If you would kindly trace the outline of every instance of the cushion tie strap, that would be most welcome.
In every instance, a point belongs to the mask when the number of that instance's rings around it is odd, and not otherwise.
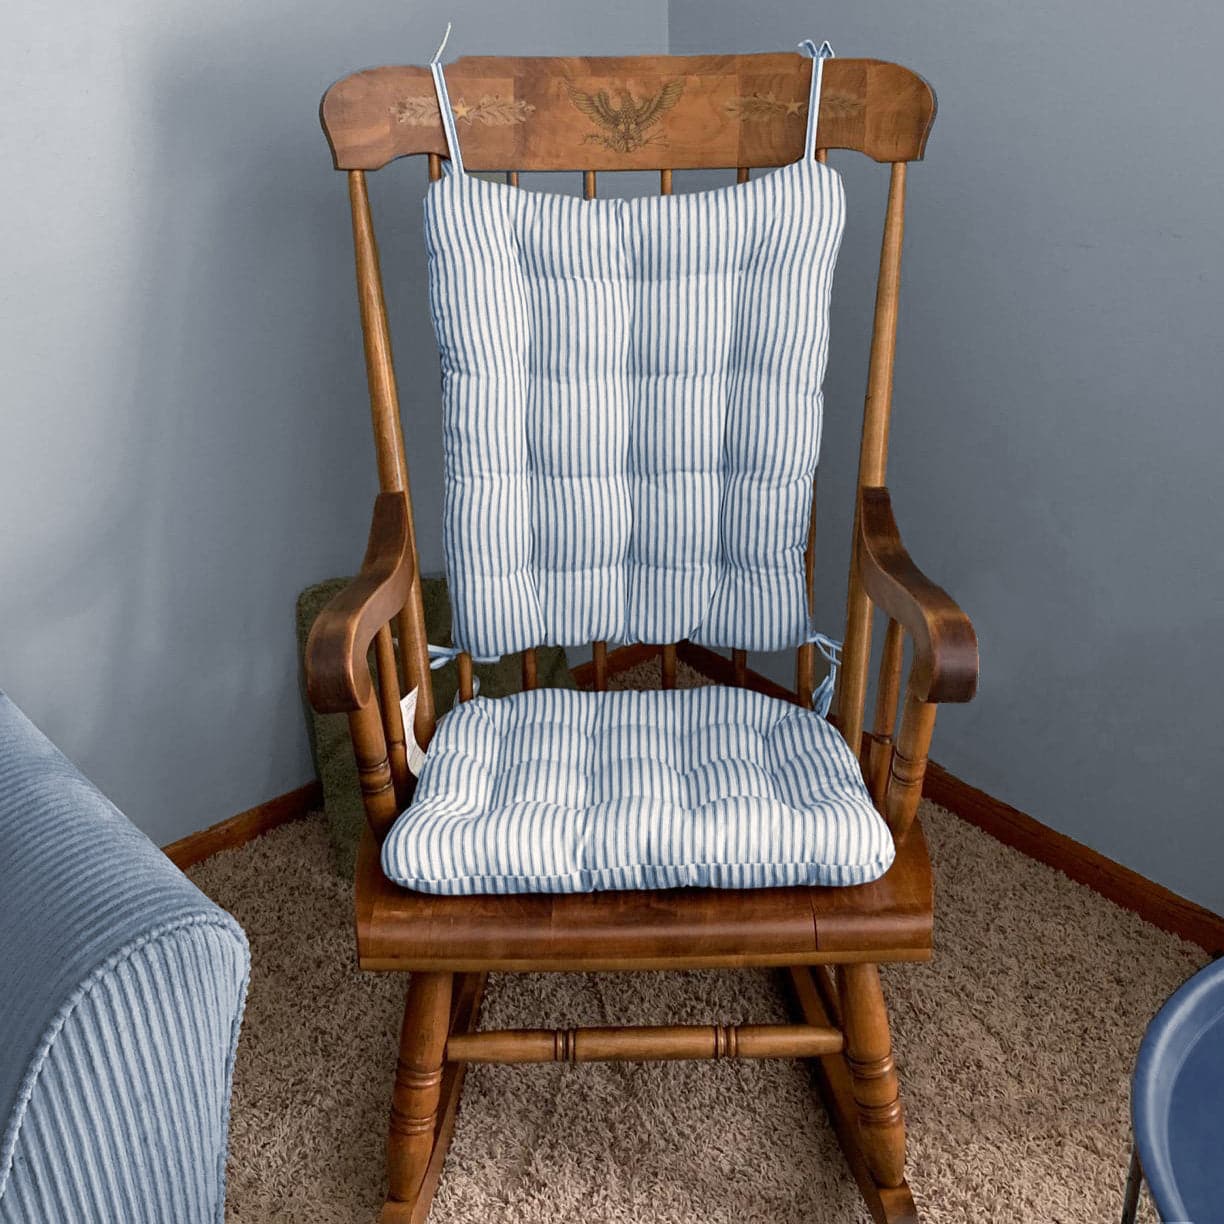
[[[805,640],[807,644],[814,644],[829,665],[827,674],[818,687],[814,690],[812,698],[814,710],[822,717],[828,717],[833,699],[837,674],[841,660],[842,642],[834,640],[819,632],[812,632]]]
[[[431,670],[438,670],[457,659],[459,655],[463,652],[462,648],[454,646],[441,646],[430,643],[427,647]],[[473,663],[488,664],[500,662],[500,656],[477,657],[473,656]],[[473,676],[473,696],[478,695],[480,690],[480,682],[478,677]]]
[[[451,168],[456,173],[463,174],[464,170],[454,114],[451,106],[441,61],[441,57],[449,39],[452,27],[449,22],[442,41],[430,62],[430,69],[434,81],[440,115],[447,141]]]
[[[834,57],[835,53],[827,40],[821,43],[819,48],[812,39],[805,39],[797,45],[801,54],[813,59],[808,108],[808,117],[805,144],[804,159],[810,161],[815,155],[824,61]]]

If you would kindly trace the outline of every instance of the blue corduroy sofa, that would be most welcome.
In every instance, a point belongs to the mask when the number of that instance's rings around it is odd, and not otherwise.
[[[79,772],[4,694],[0,692],[0,1224],[184,1224],[223,1220],[228,1117],[234,1059],[249,973],[249,949],[240,925],[207,898]]]

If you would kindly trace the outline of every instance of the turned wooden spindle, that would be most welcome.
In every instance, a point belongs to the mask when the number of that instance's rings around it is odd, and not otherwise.
[[[603,640],[596,640],[592,646],[592,658],[594,677],[594,687],[596,691],[606,691],[608,686],[608,657],[607,642]]]
[[[884,814],[895,839],[900,840],[908,831],[918,810],[927,763],[927,757],[936,719],[937,705],[922,701],[911,692],[907,691],[905,698],[884,797]]]
[[[392,1099],[387,1155],[390,1200],[413,1204],[420,1191],[434,1143],[445,1050],[451,1012],[453,976],[448,973],[417,972],[413,974],[405,1006]]]
[[[376,700],[372,698],[365,704],[350,712],[348,716],[362,799],[368,823],[377,838],[381,840],[398,815],[400,809],[388,756],[381,714]]]
[[[747,687],[747,651],[742,649],[732,649],[732,655],[733,677],[735,685],[739,687]]]
[[[471,700],[474,695],[474,676],[472,656],[469,652],[464,651],[460,653],[457,660],[458,676],[458,695],[460,700],[464,702]]]
[[[522,655],[522,686],[524,690],[534,690],[538,685],[538,661],[536,648],[527,648]]]
[[[446,1046],[446,1061],[512,1064],[555,1062],[702,1060],[733,1058],[817,1057],[841,1052],[845,1040],[837,1028],[796,1024],[728,1026],[719,1025],[574,1028],[565,1030],[536,1029],[490,1031],[452,1035]]]
[[[889,619],[882,648],[872,733],[872,742],[869,750],[867,771],[869,788],[877,807],[882,807],[893,755],[893,735],[897,714],[904,646],[904,631],[897,621]]]
[[[810,618],[815,612],[815,560],[817,516],[817,474],[813,475],[804,558],[804,573],[805,605]],[[796,690],[799,704],[805,708],[811,708],[815,684],[815,669],[816,649],[813,643],[803,643],[797,648],[796,667]]]
[[[877,968],[874,964],[860,963],[838,966],[836,973],[846,1044],[846,1056],[850,1072],[864,1158],[877,1184],[896,1188],[904,1183],[905,1131],[898,1079],[892,1055],[888,1021]]]
[[[662,685],[663,689],[672,689],[676,688],[677,670],[677,647],[675,643],[670,643],[663,646],[661,667]]]
[[[375,638],[375,650],[378,678],[378,692],[388,760],[396,795],[397,805],[401,808],[407,804],[411,776],[409,771],[406,735],[400,702],[400,693],[394,645],[389,624],[381,627]]]

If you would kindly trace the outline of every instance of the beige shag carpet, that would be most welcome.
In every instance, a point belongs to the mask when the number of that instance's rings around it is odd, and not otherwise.
[[[931,805],[922,811],[938,884],[934,962],[884,970],[908,1120],[910,1185],[926,1224],[993,1221],[1094,1224],[1119,1216],[1128,1149],[1128,1078],[1142,1030],[1163,999],[1205,960],[1204,954]],[[444,1224],[836,1224],[869,1222],[802,1063],[784,1061],[471,1068],[431,1222]],[[214,857],[190,872],[197,885],[235,915],[249,935],[254,968],[234,1080],[227,1220],[257,1223],[370,1224],[383,1194],[383,1144],[405,980],[357,972],[354,961],[350,886],[334,875],[320,816]],[[782,1002],[770,973],[497,976],[490,981],[482,1018],[487,1027],[782,1019]]]

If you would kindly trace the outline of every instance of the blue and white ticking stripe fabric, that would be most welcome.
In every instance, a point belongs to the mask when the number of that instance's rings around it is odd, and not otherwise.
[[[0,1224],[221,1224],[224,1218],[226,1144],[231,1080],[249,970],[247,941],[236,921],[205,897],[69,763],[0,692],[0,1091]]]
[[[770,651],[809,640],[803,559],[820,441],[830,285],[845,218],[842,180],[814,157],[823,49],[804,43],[814,58],[804,159],[749,183],[693,195],[590,201],[511,188],[465,175],[441,64],[431,66],[452,159],[447,175],[429,188],[425,209],[433,318],[442,360],[446,491],[444,531],[455,644],[477,656],[494,656],[543,643],[573,645],[594,640],[702,643]],[[745,690],[711,688],[665,692],[588,693],[547,690],[461,704],[441,721],[410,806],[383,842],[383,867],[388,877],[413,889],[448,894],[862,883],[887,871],[895,849],[844,740],[820,715]]]
[[[589,692],[545,689],[459,704],[441,720],[421,774],[413,804],[396,822],[383,844],[382,863],[387,877],[411,889],[444,894],[551,892],[691,886],[746,888],[789,885],[854,885],[880,877],[895,857],[889,829],[871,803],[857,764],[840,734],[817,713],[743,689],[710,687],[668,691]]]
[[[444,528],[455,644],[479,656],[497,655],[539,644],[573,645],[594,640],[669,642],[685,638],[712,645],[768,650],[797,646],[808,633],[803,560],[820,438],[831,282],[844,221],[844,191],[837,172],[809,157],[744,184],[695,194],[586,201],[487,182],[454,168],[429,188],[425,209],[432,309],[443,372],[446,485]],[[439,67],[442,114],[452,117]]]

